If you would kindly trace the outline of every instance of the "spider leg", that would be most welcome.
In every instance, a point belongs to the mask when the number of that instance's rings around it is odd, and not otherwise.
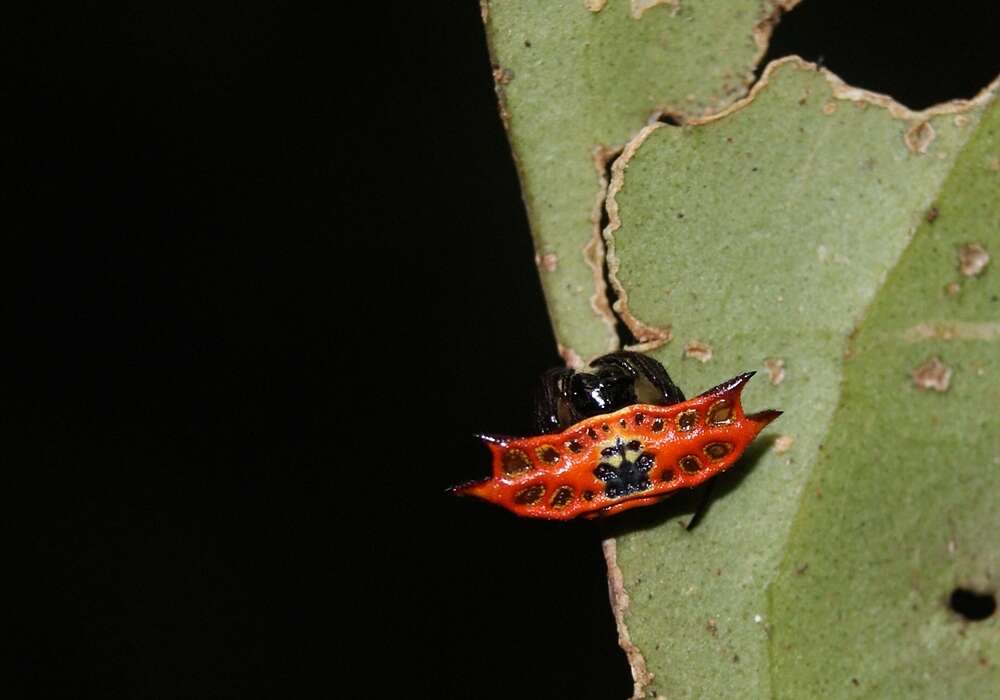
[[[610,365],[619,367],[637,378],[642,378],[649,382],[658,395],[658,400],[647,402],[662,405],[670,405],[682,402],[686,400],[682,391],[671,379],[662,364],[654,359],[640,353],[627,351],[619,351],[601,356],[592,362],[590,366],[599,366]],[[637,385],[637,393],[641,392],[641,387]]]
[[[534,409],[535,426],[539,434],[546,434],[560,431],[575,422],[575,412],[571,404],[567,399],[569,380],[573,373],[571,369],[557,367],[546,371],[541,377],[535,394]]]
[[[702,488],[701,497],[697,506],[691,518],[688,522],[685,529],[690,532],[700,521],[708,509],[711,496],[716,480],[713,478],[706,482]]]

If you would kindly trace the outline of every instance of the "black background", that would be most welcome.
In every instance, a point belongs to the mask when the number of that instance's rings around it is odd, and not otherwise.
[[[2,29],[4,184],[1,191],[4,303],[2,417],[5,580],[2,697],[255,697],[312,687],[317,695],[471,697],[626,697],[632,686],[609,613],[597,525],[520,522],[506,513],[444,495],[446,485],[484,474],[487,458],[472,432],[523,433],[529,429],[529,395],[537,373],[559,362],[546,318],[515,172],[497,114],[478,8],[473,2],[371,8],[370,13],[247,1],[186,10],[171,3],[143,3],[140,8],[7,9]],[[923,10],[908,2],[850,3],[808,0],[780,23],[768,57],[797,53],[822,62],[848,82],[892,95],[913,109],[975,93],[1000,71],[999,20],[987,1]]]

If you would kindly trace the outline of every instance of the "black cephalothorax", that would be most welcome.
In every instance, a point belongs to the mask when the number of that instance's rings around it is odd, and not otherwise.
[[[542,376],[535,403],[535,420],[538,431],[544,434],[561,431],[585,418],[611,412],[635,404],[671,405],[685,401],[684,394],[673,382],[662,365],[655,360],[639,353],[621,351],[601,356],[591,362],[588,371],[576,371],[566,368],[556,368],[548,371]]]

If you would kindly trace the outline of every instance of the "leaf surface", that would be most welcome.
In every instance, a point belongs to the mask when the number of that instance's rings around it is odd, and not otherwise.
[[[978,665],[1000,651],[995,620],[976,624],[974,635],[944,604],[959,581],[987,589],[1000,547],[996,513],[990,508],[1000,487],[1000,427],[990,408],[1000,396],[995,273],[963,278],[958,269],[960,246],[976,240],[988,250],[1000,247],[1000,174],[990,169],[1000,127],[988,92],[972,104],[954,103],[920,115],[847,86],[795,58],[771,65],[749,99],[717,118],[687,127],[654,126],[634,141],[616,164],[610,195],[611,270],[632,313],[647,322],[672,328],[676,341],[654,353],[692,393],[743,370],[764,369],[746,391],[747,407],[785,410],[766,439],[742,467],[721,476],[711,510],[693,533],[677,527],[689,514],[675,510],[618,525],[617,563],[630,604],[623,618],[653,677],[646,691],[670,697],[830,697],[844,695],[939,697],[955,687],[982,694],[999,681],[996,672]],[[953,371],[948,391],[918,388],[912,373],[938,354]],[[708,363],[685,358],[684,346],[693,341],[712,349]],[[946,668],[975,669],[955,681]]]
[[[616,348],[618,343],[605,295],[600,238],[600,215],[606,187],[606,163],[612,155],[662,111],[684,118],[716,110],[745,95],[780,7],[794,5],[798,0],[728,0],[724,3],[696,0],[670,2],[601,0],[538,3],[509,0],[490,0],[482,4],[501,110],[519,170],[522,190],[535,242],[537,261],[556,337],[563,355],[574,364]],[[656,330],[648,330],[645,339],[656,337]]]

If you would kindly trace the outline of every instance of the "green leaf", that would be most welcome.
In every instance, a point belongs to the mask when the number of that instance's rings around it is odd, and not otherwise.
[[[562,354],[574,364],[617,347],[614,320],[607,307],[602,270],[600,215],[605,192],[605,162],[648,122],[664,112],[684,118],[716,110],[745,95],[780,7],[796,5],[797,0],[728,0],[724,3],[692,0],[682,2],[574,0],[566,2],[490,1],[482,5],[501,109],[521,177],[522,189],[535,243],[543,287]],[[656,329],[639,330],[640,339],[656,339]]]
[[[1000,250],[1000,174],[990,169],[1000,151],[1000,120],[987,92],[973,104],[953,104],[917,115],[879,97],[848,88],[794,58],[771,65],[749,99],[723,115],[689,127],[654,126],[630,144],[616,166],[609,200],[611,267],[632,314],[659,326],[671,325],[678,342],[655,353],[692,393],[740,371],[782,364],[784,375],[777,385],[762,375],[745,392],[749,408],[782,408],[786,414],[768,431],[794,441],[784,453],[772,445],[722,477],[710,513],[692,534],[668,520],[642,530],[621,522],[616,556],[631,603],[623,618],[653,677],[647,691],[672,696],[830,697],[863,690],[873,696],[940,697],[946,688],[983,692],[998,685],[1000,674],[978,665],[1000,652],[1000,630],[993,619],[970,630],[945,607],[949,592],[959,582],[985,589],[1000,539],[989,501],[1000,487],[1000,425],[989,409],[1000,396],[997,383],[999,326],[996,275],[965,278],[958,272],[958,250],[969,242]],[[938,354],[954,372],[947,392],[917,388],[912,373]],[[683,346],[693,340],[712,349],[709,363],[683,359]],[[960,666],[968,671],[958,680],[943,671]],[[952,537],[968,543],[948,549]]]
[[[956,268],[961,247],[974,242],[988,251],[1000,251],[1000,110],[994,102],[968,138],[935,200],[939,215],[933,223],[923,223],[878,292],[847,351],[839,400],[821,450],[816,456],[769,594],[770,616],[775,621],[769,648],[775,694],[782,697],[825,696],[846,691],[856,682],[868,697],[995,697],[1000,689],[1000,627],[995,616],[986,622],[964,623],[946,605],[950,590],[959,585],[982,591],[995,591],[1000,560],[997,500],[1000,488],[1000,328],[1000,279],[994,269],[966,278]],[[921,389],[935,374],[913,376],[935,358],[952,372],[945,392]]]
[[[590,357],[615,346],[609,316],[600,312],[602,248],[591,245],[591,268],[582,255],[600,217],[594,206],[607,149],[594,166],[593,149],[627,143],[614,165],[607,200],[608,275],[618,294],[617,313],[642,340],[659,339],[652,352],[690,396],[745,370],[762,370],[743,395],[748,410],[785,410],[734,470],[719,476],[710,508],[696,530],[683,530],[698,500],[693,493],[613,519],[606,545],[613,603],[640,697],[994,697],[1000,687],[1000,615],[970,623],[948,607],[955,586],[994,593],[1000,555],[997,503],[1000,472],[1000,278],[988,255],[1000,250],[1000,109],[993,104],[996,82],[975,99],[912,113],[886,97],[858,90],[796,58],[771,64],[748,98],[726,107],[739,92],[720,77],[747,74],[761,54],[751,29],[773,6],[754,3],[661,4],[634,21],[625,3],[611,3],[597,14],[568,4],[503,2],[486,5],[490,41],[554,326],[568,360]],[[684,125],[642,124],[655,105],[670,105]],[[658,53],[664,31],[684,51]]]

